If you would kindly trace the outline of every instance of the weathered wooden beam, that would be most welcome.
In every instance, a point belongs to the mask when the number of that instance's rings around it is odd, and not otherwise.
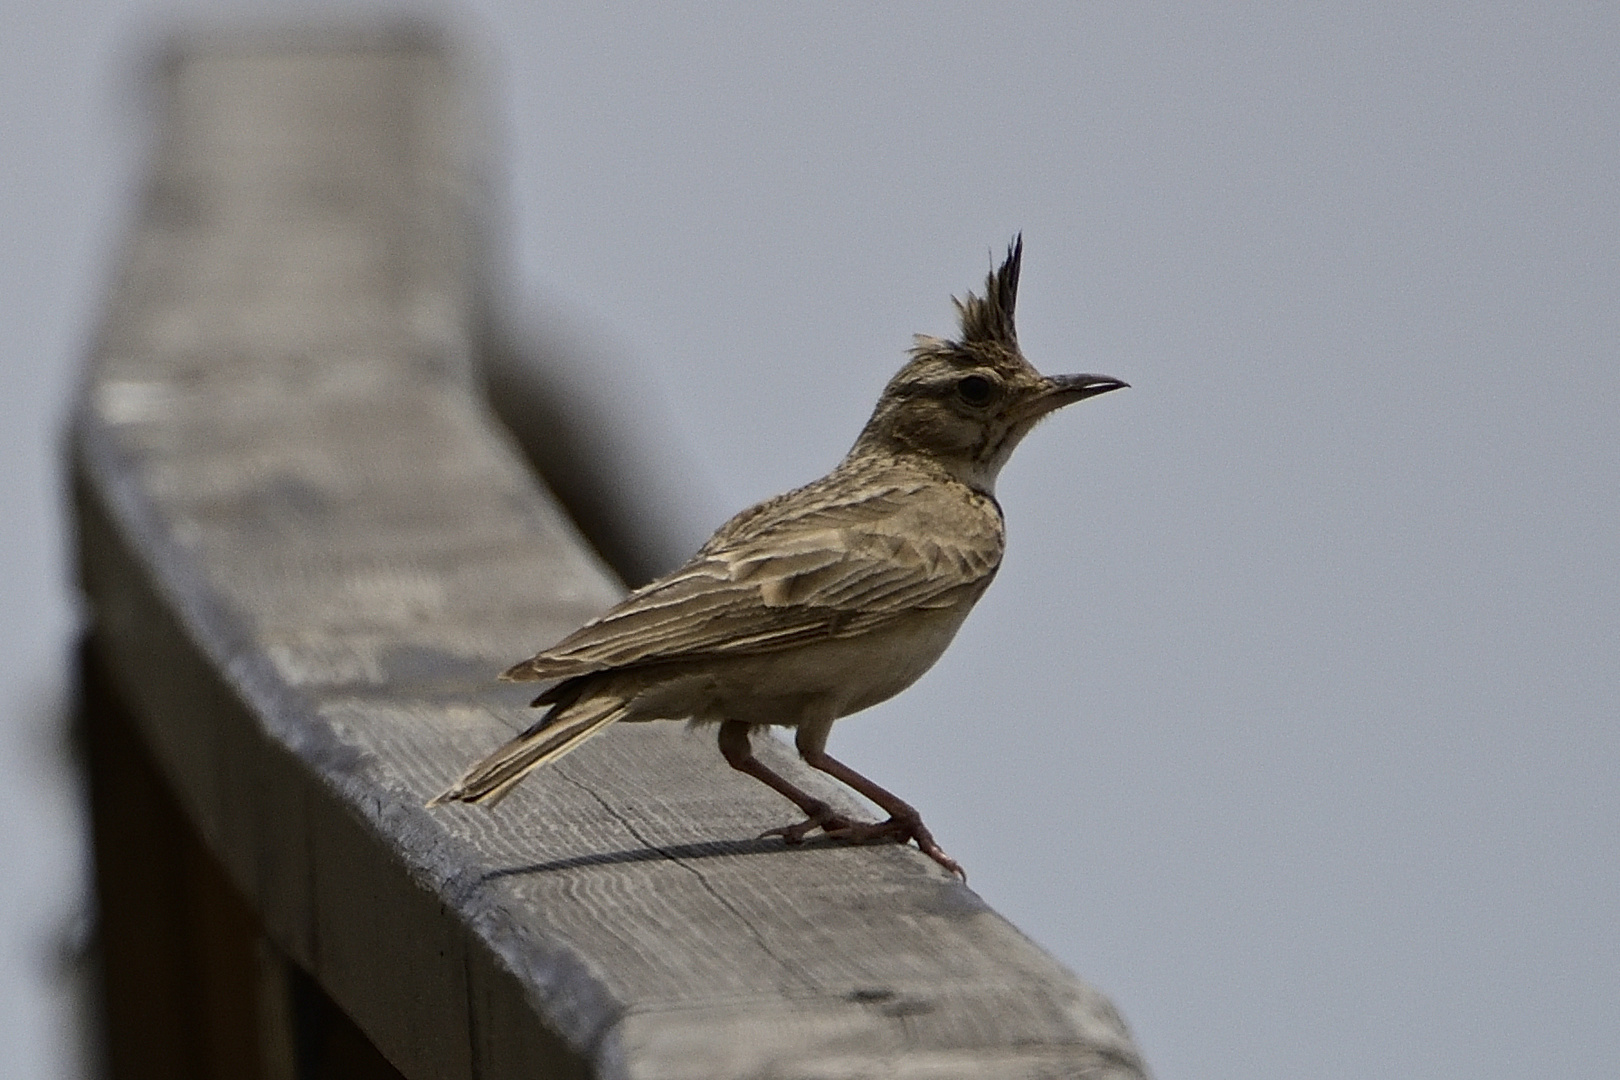
[[[466,763],[529,721],[524,692],[491,676],[611,603],[621,588],[533,476],[476,393],[476,203],[468,112],[443,51],[409,33],[332,44],[208,48],[179,53],[162,80],[166,116],[152,181],[91,365],[72,439],[81,575],[93,621],[91,649],[183,812],[277,948],[307,972],[406,1076],[439,1078],[562,1077],[1141,1077],[1141,1063],[1114,1009],[913,848],[810,845],[795,849],[753,837],[792,809],[723,763],[709,739],[666,724],[616,729],[523,785],[498,809],[422,807]],[[826,788],[777,752],[772,760],[814,789]]]
[[[101,1043],[107,1080],[398,1080],[399,1074],[320,988],[265,938],[258,918],[203,843],[179,806],[96,656],[86,649],[81,659],[80,714],[91,800],[91,826],[100,918],[97,937],[103,997]]]

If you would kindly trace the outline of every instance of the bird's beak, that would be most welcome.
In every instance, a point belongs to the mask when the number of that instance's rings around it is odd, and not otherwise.
[[[1072,403],[1091,397],[1129,386],[1126,382],[1112,377],[1092,374],[1073,374],[1047,377],[1045,388],[1033,402],[1035,415],[1040,416]]]

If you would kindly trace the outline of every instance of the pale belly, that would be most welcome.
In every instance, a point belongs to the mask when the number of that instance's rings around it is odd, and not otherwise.
[[[627,720],[688,719],[702,723],[734,720],[750,724],[795,726],[808,721],[837,719],[888,699],[915,682],[943,653],[967,614],[965,609],[920,615],[904,628],[844,639],[830,639],[766,655],[738,658],[717,663],[700,673],[671,673],[636,688]]]

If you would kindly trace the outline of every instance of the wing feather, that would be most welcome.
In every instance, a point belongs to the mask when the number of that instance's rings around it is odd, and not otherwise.
[[[902,483],[867,483],[835,472],[817,483],[743,512],[722,527],[686,566],[637,590],[608,612],[507,673],[507,678],[526,681],[564,679],[610,669],[772,652],[822,638],[854,637],[882,629],[913,611],[948,608],[978,595],[998,568],[1003,544],[1000,511],[989,498],[941,488],[938,478],[904,478]]]

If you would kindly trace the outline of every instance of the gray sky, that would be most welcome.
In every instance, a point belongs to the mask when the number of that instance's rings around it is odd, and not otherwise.
[[[936,670],[903,697],[838,725],[833,751],[915,803],[988,901],[1121,1005],[1159,1078],[1613,1075],[1620,1070],[1620,209],[1620,14],[1610,5],[1022,5],[637,6],[586,14],[490,0],[462,7],[461,33],[485,53],[519,322],[552,320],[596,345],[590,376],[675,509],[659,526],[666,544],[693,547],[732,510],[825,472],[848,447],[914,333],[952,330],[949,296],[975,286],[1016,229],[1026,236],[1019,337],[1039,368],[1118,375],[1134,388],[1068,409],[1026,440],[1000,482],[1011,547],[1000,577]],[[0,1070],[43,1076],[53,1030],[37,974],[42,942],[79,880],[71,807],[49,790],[40,710],[58,681],[72,622],[56,488],[58,425],[139,167],[134,91],[141,45],[188,13],[227,23],[236,5],[15,5],[0,43],[5,180],[0,448],[5,489],[0,752],[6,779]]]

